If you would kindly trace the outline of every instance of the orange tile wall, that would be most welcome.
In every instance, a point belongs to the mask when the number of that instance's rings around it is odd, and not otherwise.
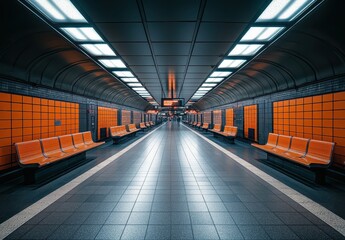
[[[117,116],[118,110],[113,108],[102,107],[98,106],[98,141],[100,138],[100,129],[103,128],[107,128],[106,135],[108,138],[109,136],[109,128],[112,126],[117,126],[118,124]]]
[[[230,109],[226,109],[226,124],[224,125],[230,126],[234,126],[234,116],[233,112],[234,112],[232,108],[228,108]]]
[[[214,110],[213,113],[213,124],[222,124],[222,115],[221,110]]]
[[[17,160],[14,143],[36,139],[45,138],[78,132],[79,132],[79,104],[70,102],[58,101],[41,98],[5,93],[0,93],[0,170],[2,170],[17,166]],[[55,120],[60,120],[62,126],[55,126]]]
[[[203,122],[207,123],[211,123],[211,112],[204,112],[203,115]]]
[[[345,166],[345,92],[341,92],[337,93],[334,93],[301,98],[294,99],[276,102],[273,103],[273,128],[275,133],[287,135],[314,139],[327,141],[336,142],[336,146],[334,152],[334,162],[342,166]]]
[[[130,111],[124,110],[122,110],[122,125],[126,125],[131,123],[131,120]]]
[[[248,138],[248,128],[252,128],[255,129],[255,140],[256,142],[258,138],[257,119],[257,105],[250,105],[244,107],[244,137],[247,138]]]
[[[134,111],[133,114],[133,123],[138,123],[142,122],[141,119],[141,112]]]

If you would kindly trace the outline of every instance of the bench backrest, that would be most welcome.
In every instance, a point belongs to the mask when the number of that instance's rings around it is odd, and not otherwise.
[[[85,144],[83,138],[83,137],[82,133],[74,133],[76,134],[72,134],[72,135],[74,146],[78,148],[78,147],[86,145]]]
[[[214,124],[213,130],[218,131],[220,131],[221,127],[221,124]]]
[[[297,137],[292,137],[291,145],[289,151],[297,153],[300,153],[301,155],[305,155],[307,151],[307,147],[308,145],[309,139]]]
[[[334,147],[335,143],[331,142],[322,141],[316,140],[311,139],[309,143],[308,150],[306,156],[310,155],[311,156],[317,157],[326,160],[331,161]]]
[[[276,148],[277,148],[285,150],[288,150],[290,148],[291,140],[292,137],[290,136],[284,135],[280,135],[279,134],[277,143]]]
[[[60,148],[60,143],[58,137],[52,137],[50,138],[40,139],[41,144],[43,149],[44,154],[49,157],[50,155],[58,153],[62,153],[61,146]]]
[[[224,128],[223,132],[225,132],[230,133],[232,129],[232,126],[224,126]]]
[[[109,128],[110,130],[110,135],[113,136],[117,134],[117,133],[126,132],[126,127],[125,125],[121,125],[119,126],[114,126]]]
[[[73,144],[73,142],[72,135],[68,134],[68,135],[59,136],[58,139],[59,137],[60,144],[62,151],[73,149],[75,148]]]
[[[17,153],[18,159],[21,163],[25,163],[25,161],[30,161],[28,160],[34,159],[40,157],[44,157],[42,151],[41,145],[39,140],[31,140],[33,141],[29,141],[17,143],[15,144]]]
[[[89,131],[81,133],[83,134],[84,143],[85,142],[87,144],[91,144],[95,142],[93,141],[92,136],[90,131]]]
[[[266,145],[272,146],[276,146],[277,145],[278,135],[278,134],[273,133],[269,133],[267,143]]]
[[[238,127],[232,126],[231,129],[231,135],[235,137],[237,136],[238,131]]]
[[[129,131],[133,131],[137,130],[136,125],[134,124],[129,124],[128,127]]]

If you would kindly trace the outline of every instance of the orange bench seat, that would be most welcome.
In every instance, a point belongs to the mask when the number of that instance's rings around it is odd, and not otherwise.
[[[252,144],[252,146],[256,147],[268,153],[293,162],[303,166],[307,168],[312,169],[316,172],[316,176],[315,181],[318,183],[323,183],[325,179],[325,173],[323,170],[328,168],[331,164],[335,143],[331,142],[289,136],[270,133],[269,135],[267,144],[265,145]]]

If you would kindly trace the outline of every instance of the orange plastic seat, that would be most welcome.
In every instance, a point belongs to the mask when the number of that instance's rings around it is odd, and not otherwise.
[[[284,135],[279,135],[278,138],[277,144],[275,148],[268,150],[271,152],[277,154],[282,154],[288,151],[289,147],[290,149],[291,139],[293,137]]]
[[[137,129],[135,124],[129,124],[128,126],[129,132],[133,133],[139,131],[139,129]]]
[[[85,132],[82,133],[84,142],[87,146],[92,147],[96,147],[101,145],[105,143],[106,142],[97,142],[97,143],[93,141],[91,132],[89,131]]]
[[[255,147],[266,151],[267,150],[274,149],[272,148],[276,147],[279,134],[269,133],[268,138],[266,145],[262,145],[254,143],[250,144]]]
[[[203,123],[202,128],[203,129],[207,130],[209,127],[209,123]]]
[[[16,143],[15,144],[17,154],[19,163],[22,167],[26,167],[27,165],[31,165],[37,167],[39,167],[44,165],[49,164],[49,159],[43,155],[41,145],[39,140],[33,140],[31,141]]]
[[[142,129],[146,129],[147,127],[144,122],[141,122],[140,125],[141,130]]]
[[[301,159],[305,161],[309,166],[312,165],[328,165],[330,164],[332,159],[333,151],[335,144],[336,143],[323,141],[315,140],[311,139],[309,143],[307,154],[303,157]]]
[[[72,135],[68,134],[70,135],[65,135],[57,137],[59,138],[61,148],[63,152],[67,153],[76,154],[82,151],[82,150],[75,148],[74,144],[73,143]]]
[[[125,125],[122,125],[118,126],[110,127],[110,134],[112,138],[121,137],[122,137],[129,134],[126,129],[126,126]]]
[[[56,160],[61,159],[68,156],[69,154],[62,151],[58,137],[54,137],[50,138],[40,139],[41,144],[43,149],[43,153],[46,157],[50,158],[54,158]]]
[[[296,137],[293,137],[291,141],[291,145],[288,151],[284,153],[284,157],[286,157],[294,161],[299,161],[299,157],[300,158],[306,155],[309,139]]]
[[[221,124],[214,124],[214,125],[213,129],[210,129],[210,131],[215,132],[220,132],[221,130]]]
[[[85,149],[89,148],[84,142],[83,138],[83,134],[81,133],[74,133],[73,135],[72,133],[73,142],[74,146],[78,149]]]

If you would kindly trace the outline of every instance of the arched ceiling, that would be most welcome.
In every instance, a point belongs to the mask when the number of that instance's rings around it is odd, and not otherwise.
[[[1,2],[2,19],[1,23],[2,27],[2,31],[0,43],[0,77],[11,80],[22,81],[30,84],[52,88],[83,96],[119,104],[126,106],[144,110],[149,106],[148,102],[143,99],[120,81],[115,78],[81,52],[72,44],[55,31],[40,19],[29,11],[17,1],[9,0]]]
[[[313,12],[305,18],[253,60],[234,75],[195,104],[195,107],[201,110],[223,105],[276,92],[299,87],[314,82],[321,81],[340,76],[345,75],[345,35],[342,30],[345,26],[345,16],[338,11],[345,8],[345,1],[326,1]]]
[[[71,0],[91,25],[117,53],[144,86],[158,102],[161,97],[169,97],[169,79],[174,78],[175,96],[188,100],[238,41],[241,36],[251,25],[269,4],[270,0],[177,0],[171,1],[149,0]],[[202,98],[193,107],[202,110],[293,88],[343,75],[345,71],[345,36],[342,32],[345,24],[345,15],[341,12],[345,5],[345,0],[317,0],[323,3],[236,73]],[[25,81],[32,84],[44,86],[141,109],[145,109],[150,106],[147,102],[89,58],[74,45],[20,3],[25,1],[1,0],[2,36],[0,40],[0,73],[3,78]]]

